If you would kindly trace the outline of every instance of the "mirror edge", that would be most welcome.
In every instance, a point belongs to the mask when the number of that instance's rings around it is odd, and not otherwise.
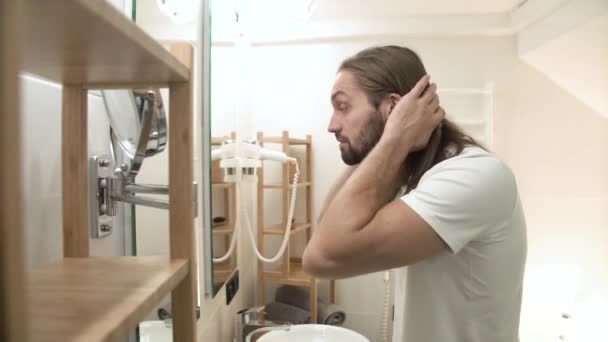
[[[211,156],[211,131],[210,104],[211,100],[210,91],[210,82],[211,38],[210,4],[208,0],[203,0],[201,8],[201,24],[199,29],[201,45],[200,61],[202,74],[200,91],[202,120],[201,121],[201,141],[200,145],[201,151],[201,157],[200,162],[202,167],[201,174],[201,192],[202,196],[201,207],[201,214],[202,236],[201,240],[202,254],[202,262],[199,263],[199,272],[203,273],[204,277],[204,292],[205,296],[215,297],[216,293],[213,282],[213,261],[211,219],[211,164],[210,160]]]

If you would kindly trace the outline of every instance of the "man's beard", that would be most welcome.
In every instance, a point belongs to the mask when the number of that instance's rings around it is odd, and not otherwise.
[[[348,139],[347,148],[342,153],[342,160],[348,165],[355,165],[361,163],[362,161],[379,141],[384,129],[384,124],[379,112],[373,112],[370,116],[369,122],[364,127],[357,136],[355,141],[359,142],[360,147],[356,149],[352,147],[350,139]]]

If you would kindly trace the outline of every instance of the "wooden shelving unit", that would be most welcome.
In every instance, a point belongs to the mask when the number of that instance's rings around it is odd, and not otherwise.
[[[265,237],[271,235],[283,237],[288,218],[288,212],[293,179],[290,175],[290,166],[285,163],[282,167],[282,183],[265,183],[263,165],[258,171],[258,247],[263,253],[265,242]],[[305,231],[307,243],[311,239],[313,225],[312,212],[312,152],[311,148],[312,142],[311,136],[307,135],[305,139],[301,139],[290,137],[288,131],[283,131],[281,137],[265,137],[262,132],[258,132],[257,139],[261,146],[268,144],[280,144],[282,153],[290,154],[289,147],[293,145],[304,145],[306,158],[304,165],[299,165],[301,174],[297,184],[298,190],[297,200],[301,201],[305,197],[306,205],[306,222],[300,223],[294,221],[290,233],[292,237]],[[266,270],[262,262],[258,262],[258,306],[266,303],[264,290],[266,282],[280,284],[302,286],[308,287],[310,291],[311,320],[316,323],[317,317],[317,292],[318,280],[303,271],[301,258],[291,258],[291,249],[288,243],[283,259],[280,270]],[[265,189],[272,190],[281,190],[283,207],[282,214],[282,223],[265,228],[264,215],[264,207]],[[335,281],[330,281],[330,301],[335,304]],[[303,173],[306,179],[302,178]]]
[[[176,44],[168,51],[105,1],[73,0],[49,1],[25,0],[1,0],[0,5],[0,109],[1,161],[4,166],[0,172],[0,232],[0,260],[0,341],[113,341],[125,337],[168,293],[172,294],[173,336],[174,341],[196,341],[196,269],[192,177],[192,47],[187,44]],[[169,87],[171,110],[169,132],[170,257],[89,257],[87,172],[87,93],[88,89],[148,87]],[[23,194],[20,168],[21,138],[21,119],[18,101],[19,72],[26,72],[63,85],[62,125],[62,182],[64,259],[29,272],[24,271],[23,214],[20,207]]]

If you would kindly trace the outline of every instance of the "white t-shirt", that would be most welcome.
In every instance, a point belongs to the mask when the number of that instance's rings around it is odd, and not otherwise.
[[[518,336],[524,268],[527,250],[526,225],[514,177],[510,169],[495,156],[477,147],[468,147],[459,155],[441,162],[424,174],[417,188],[401,199],[430,225],[449,247],[449,250],[409,266],[395,269],[395,308],[393,342],[514,342],[519,340]]]

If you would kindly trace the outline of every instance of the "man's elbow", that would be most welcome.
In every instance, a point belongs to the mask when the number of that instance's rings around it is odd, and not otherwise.
[[[334,269],[335,263],[330,260],[322,251],[321,249],[316,246],[309,244],[306,248],[303,254],[302,261],[304,271],[309,274],[313,276],[318,278],[331,279],[335,278]]]

